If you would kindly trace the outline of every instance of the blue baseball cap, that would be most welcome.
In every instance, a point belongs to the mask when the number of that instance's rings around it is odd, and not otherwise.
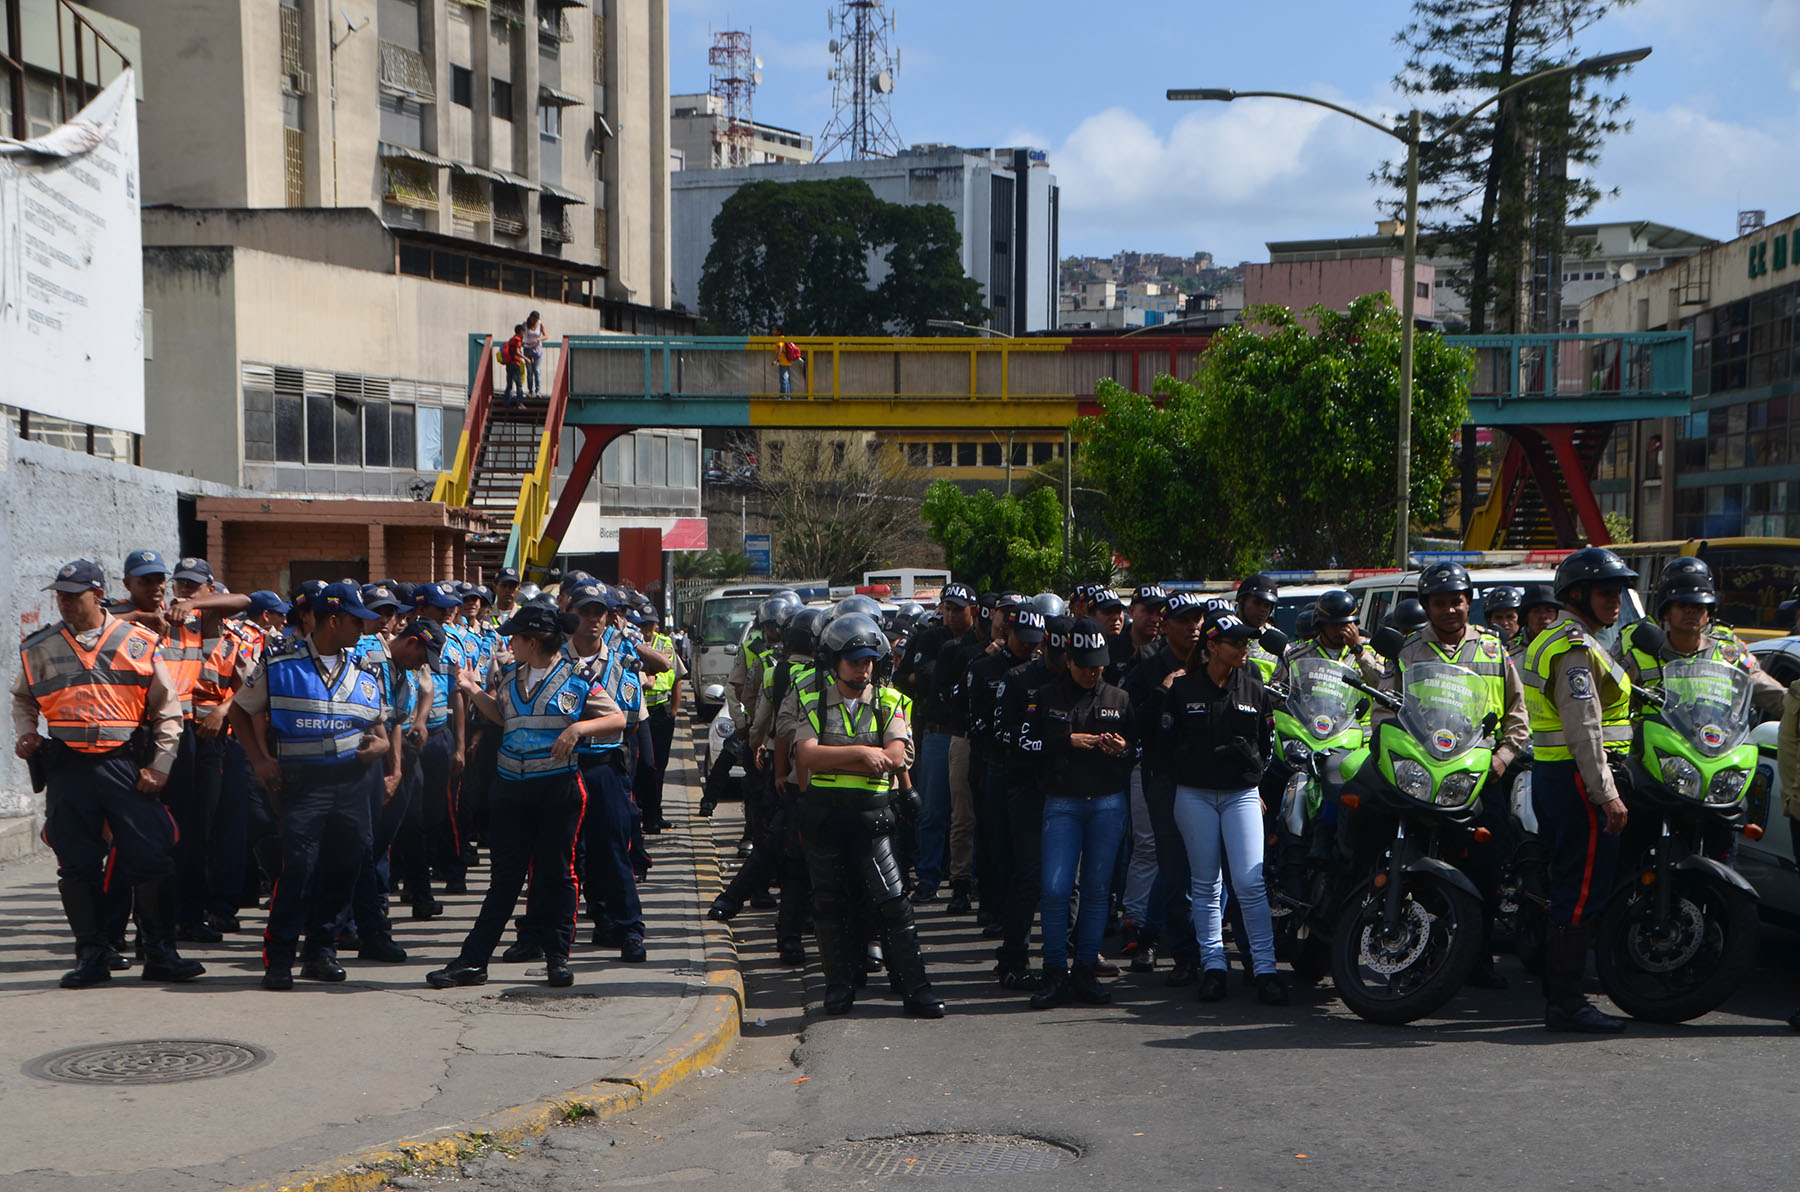
[[[72,594],[88,591],[104,591],[103,574],[99,566],[90,560],[76,559],[61,567],[52,582],[43,589]]]
[[[127,555],[124,562],[123,572],[126,577],[140,577],[150,575],[168,575],[170,571],[159,552],[152,550],[136,550]]]
[[[214,572],[206,560],[198,557],[185,557],[180,559],[172,576],[173,579],[186,580],[197,583],[207,584],[215,582]]]
[[[432,583],[424,583],[416,586],[413,593],[413,603],[415,607],[432,607],[448,609],[458,608],[462,602],[454,583],[447,581]]]
[[[496,587],[508,584],[518,585],[522,582],[519,572],[512,568],[504,568],[497,575],[494,582]]]
[[[259,590],[249,594],[250,603],[249,610],[255,614],[270,612],[285,616],[293,606],[272,590]]]
[[[606,594],[601,586],[593,583],[584,583],[576,585],[569,590],[570,608],[578,610],[584,607],[596,604],[607,606]]]
[[[310,609],[317,616],[324,616],[334,612],[344,612],[360,620],[376,620],[380,616],[364,605],[359,589],[353,584],[340,582],[328,585],[311,598]]]
[[[404,606],[395,593],[387,585],[378,584],[364,585],[361,591],[361,597],[365,606],[378,613],[400,611]]]

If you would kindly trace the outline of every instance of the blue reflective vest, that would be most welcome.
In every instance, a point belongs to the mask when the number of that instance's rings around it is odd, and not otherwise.
[[[516,780],[574,771],[578,764],[574,754],[558,761],[550,751],[558,736],[581,719],[591,684],[580,676],[567,658],[560,659],[532,693],[524,691],[525,667],[517,663],[506,668],[497,700],[504,720],[498,758],[498,772],[502,778]]]
[[[620,674],[626,671],[623,654],[615,648],[610,650],[604,661],[592,659],[584,663],[573,653],[573,647],[565,644],[564,655],[577,670],[578,674],[592,686],[599,686],[613,696],[615,703],[620,703],[617,692]],[[592,755],[622,749],[623,733],[610,736],[583,738],[578,747],[581,753]]]
[[[266,664],[270,730],[275,758],[284,763],[311,764],[340,764],[352,761],[364,735],[383,721],[384,706],[378,678],[347,656],[334,682],[322,673],[319,658],[309,640],[294,649],[271,657]]]
[[[444,646],[430,657],[428,664],[434,677],[431,709],[427,716],[427,729],[435,730],[443,726],[448,720],[450,694],[454,687],[458,670],[469,662],[462,650],[459,638],[448,632],[452,627],[445,625],[446,633]]]

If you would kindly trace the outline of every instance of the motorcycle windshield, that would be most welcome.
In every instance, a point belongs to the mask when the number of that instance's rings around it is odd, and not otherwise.
[[[1484,681],[1471,670],[1443,663],[1423,662],[1406,665],[1404,673],[1404,703],[1398,714],[1399,724],[1439,761],[1448,761],[1466,753],[1481,743],[1488,706]]]
[[[1293,661],[1290,668],[1286,709],[1315,740],[1326,741],[1341,733],[1353,723],[1358,694],[1346,681],[1353,676],[1351,670],[1343,664],[1322,658],[1315,657]]]
[[[1748,737],[1752,688],[1749,675],[1738,667],[1717,661],[1685,658],[1662,664],[1662,685],[1665,702],[1658,715],[1665,724],[1679,734],[1701,755],[1712,759],[1740,746]]]

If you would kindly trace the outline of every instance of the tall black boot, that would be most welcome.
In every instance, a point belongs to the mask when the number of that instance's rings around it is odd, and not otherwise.
[[[804,940],[811,895],[809,876],[803,863],[784,861],[778,866],[781,876],[781,884],[776,924],[776,941],[779,955],[784,964],[803,964],[805,959]]]
[[[939,1018],[944,1016],[945,1006],[933,991],[927,974],[909,904],[905,898],[893,898],[883,904],[879,911],[886,928],[886,961],[904,993],[903,1004],[907,1013],[918,1017]]]
[[[1627,1019],[1603,1013],[1586,1000],[1580,991],[1592,934],[1584,927],[1551,925],[1548,932],[1544,970],[1544,986],[1546,998],[1545,1026],[1548,1031],[1559,1032],[1616,1034],[1625,1031]]]
[[[65,912],[75,937],[77,960],[76,967],[61,976],[60,984],[62,988],[79,989],[110,980],[111,968],[107,959],[107,935],[102,892],[97,886],[82,882],[64,880],[59,882],[59,890]]]
[[[709,911],[709,917],[719,922],[728,922],[740,911],[744,904],[758,895],[766,896],[775,868],[775,855],[777,850],[772,843],[759,841],[725,889],[714,901]]]
[[[856,981],[862,966],[861,950],[847,923],[843,919],[819,914],[815,908],[814,925],[826,988],[823,1004],[825,1013],[835,1015],[847,1013],[854,1005]]]
[[[175,946],[175,886],[173,877],[138,884],[134,890],[144,932],[145,961],[140,977],[149,981],[183,982],[196,978],[206,972],[201,962],[181,957]]]

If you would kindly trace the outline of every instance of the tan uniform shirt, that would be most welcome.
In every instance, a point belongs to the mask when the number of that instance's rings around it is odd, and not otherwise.
[[[837,683],[832,682],[827,687],[820,703],[820,731],[815,732],[810,719],[802,713],[796,716],[795,743],[812,740],[828,746],[867,744],[883,747],[896,740],[905,741],[905,761],[910,767],[915,755],[913,736],[904,712],[897,708],[880,734],[879,741],[872,740],[879,706],[874,685],[866,685],[858,697],[860,701],[857,711],[849,717],[859,730],[853,735],[844,733],[845,713],[840,710],[848,701],[841,694]]]
[[[153,679],[146,696],[145,718],[150,727],[154,754],[147,768],[164,775],[170,773],[178,750],[183,723],[180,704],[172,677],[160,657],[153,662]],[[38,731],[39,708],[21,668],[12,687],[14,738]],[[101,625],[93,630],[72,635],[83,649],[92,649],[110,629],[115,618],[104,612]]]
[[[1603,710],[1618,698],[1623,671],[1599,643],[1593,641],[1584,627],[1571,647],[1558,656],[1553,663],[1548,687],[1589,800],[1599,807],[1619,797],[1604,748]],[[1551,627],[1573,618],[1565,611]]]

